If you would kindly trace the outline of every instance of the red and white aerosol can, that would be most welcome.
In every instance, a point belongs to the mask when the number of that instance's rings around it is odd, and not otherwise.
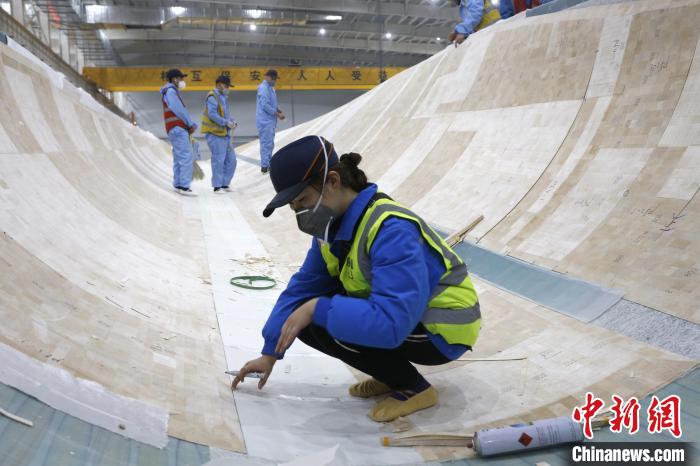
[[[480,430],[474,434],[474,448],[480,457],[486,457],[501,454],[530,450],[562,444],[582,442],[584,437],[581,425],[573,421],[569,416],[534,421],[530,423],[517,424],[504,427]]]

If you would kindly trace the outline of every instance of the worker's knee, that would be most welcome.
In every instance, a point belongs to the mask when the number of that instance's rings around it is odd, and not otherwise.
[[[306,327],[298,334],[298,338],[304,343],[311,347],[316,349],[324,353],[329,354],[332,346],[333,346],[333,338],[324,327],[312,323]]]

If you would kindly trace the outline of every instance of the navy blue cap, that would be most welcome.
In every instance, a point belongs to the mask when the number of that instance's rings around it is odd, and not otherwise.
[[[269,217],[275,209],[290,203],[309,185],[314,176],[326,170],[324,152],[318,136],[306,136],[295,141],[278,150],[272,157],[270,163],[270,177],[277,194],[263,211],[263,216]],[[333,167],[339,160],[332,143],[322,138],[324,142],[328,156],[328,167]]]
[[[223,84],[227,86],[231,86],[231,80],[229,76],[227,75],[223,75],[223,74],[216,78],[215,84],[219,84],[219,83]]]
[[[166,72],[166,80],[171,81],[173,78],[178,77],[186,77],[187,75],[188,74],[183,74],[181,70],[177,69],[171,69]]]

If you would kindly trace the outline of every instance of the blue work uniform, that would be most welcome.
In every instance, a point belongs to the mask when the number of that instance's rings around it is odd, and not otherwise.
[[[292,276],[287,287],[279,297],[263,329],[264,346],[261,354],[283,357],[275,351],[283,325],[291,313],[308,300],[318,298],[313,317],[313,323],[322,327],[336,340],[367,347],[390,349],[400,346],[421,321],[433,291],[446,270],[442,257],[424,241],[421,232],[414,222],[400,217],[392,217],[384,221],[370,249],[372,261],[372,292],[368,299],[347,296],[339,279],[330,275],[315,237],[299,272]],[[353,240],[354,231],[370,201],[377,191],[376,184],[371,184],[358,194],[342,217],[334,221],[329,237],[331,251],[335,254]],[[431,343],[448,359],[455,360],[468,349],[465,345],[447,343],[442,336],[426,331]]]
[[[261,162],[261,167],[265,168],[269,168],[270,161],[274,148],[274,140],[277,121],[278,102],[275,89],[266,79],[257,87],[256,125],[259,137]]]
[[[461,22],[455,26],[455,32],[467,36],[473,33],[482,20],[484,12],[484,0],[461,0],[459,7],[459,11]]]
[[[205,138],[212,155],[211,161],[212,173],[211,187],[218,187],[229,186],[234,175],[237,164],[236,155],[231,142],[231,130],[227,128],[227,136],[219,136],[209,133],[205,134]],[[230,116],[227,96],[223,94],[217,89],[214,89],[214,95],[207,97],[206,103],[207,109],[207,116],[215,123],[220,126],[226,127],[228,122],[232,120]],[[223,118],[219,115],[218,108],[220,102],[224,112]]]
[[[180,126],[175,126],[167,133],[172,146],[173,162],[173,186],[178,187],[189,188],[192,180],[193,160],[192,148],[188,131]],[[191,118],[180,97],[178,88],[173,83],[169,83],[162,87],[160,91],[163,101],[172,112],[189,127],[197,128],[196,124]]]

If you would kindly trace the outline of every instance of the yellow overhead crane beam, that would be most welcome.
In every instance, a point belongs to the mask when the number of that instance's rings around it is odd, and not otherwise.
[[[248,26],[252,25],[259,26],[292,27],[317,26],[322,27],[326,25],[333,25],[338,24],[338,20],[304,19],[282,18],[261,18],[239,17],[203,17],[177,16],[166,20],[159,25],[135,25],[131,24],[102,22],[90,23],[81,23],[79,27],[88,30],[111,29],[125,30],[134,29],[147,29],[164,30],[176,25],[185,26],[199,25],[212,26]]]
[[[397,67],[384,67],[381,73],[379,67],[278,67],[279,76],[276,88],[284,90],[313,90],[350,89],[365,90],[373,88],[381,82],[406,69]],[[84,76],[101,88],[113,92],[134,92],[157,91],[164,85],[167,68],[161,67],[84,67],[83,72]],[[191,67],[183,66],[178,68],[184,73],[188,75],[185,79],[187,85],[186,90],[202,91],[212,89],[217,77],[226,73],[231,79],[233,91],[242,90],[255,90],[262,81],[268,67]]]

